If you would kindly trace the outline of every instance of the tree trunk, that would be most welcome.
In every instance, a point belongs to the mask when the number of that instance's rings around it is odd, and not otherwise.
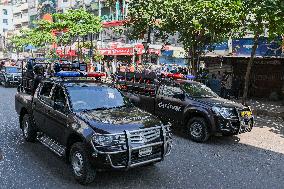
[[[80,40],[78,35],[78,42],[77,53],[77,57],[78,63],[80,60],[80,56],[79,58],[80,54],[80,50],[79,45],[80,47]]]
[[[82,43],[81,53],[82,55],[82,59],[85,63],[85,57],[83,56],[85,56],[83,52],[83,50],[85,47],[85,36],[83,36]]]
[[[90,36],[90,40],[91,42],[89,56],[90,54],[90,62],[92,65],[93,61],[93,33],[91,33]]]
[[[248,94],[249,85],[250,83],[250,79],[251,69],[253,65],[253,61],[255,56],[257,47],[258,45],[259,33],[256,33],[253,40],[254,42],[252,50],[250,59],[248,63],[245,77],[245,83],[243,95],[242,102],[245,106],[247,98]]]
[[[194,46],[192,46],[191,51],[191,61],[192,71],[192,75],[197,76],[197,69],[195,60],[196,50]]]

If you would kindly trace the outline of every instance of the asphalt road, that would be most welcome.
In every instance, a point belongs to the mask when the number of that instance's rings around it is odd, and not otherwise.
[[[14,95],[16,90],[11,88],[5,89],[0,86],[0,153],[4,157],[0,161],[0,188],[69,188],[116,188],[210,188],[284,188],[284,125],[283,120],[273,120],[268,118],[260,117],[257,120],[257,124],[251,133],[247,133],[234,137],[214,137],[204,144],[198,144],[179,136],[174,136],[174,148],[171,155],[164,161],[154,166],[139,168],[127,171],[106,172],[98,173],[95,182],[88,186],[82,186],[76,183],[71,174],[68,165],[45,147],[39,143],[26,143],[22,138],[21,132],[19,128],[18,117],[14,109]]]

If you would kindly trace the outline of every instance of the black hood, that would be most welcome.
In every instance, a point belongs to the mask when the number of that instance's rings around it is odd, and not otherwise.
[[[90,126],[97,132],[102,134],[111,133],[119,133],[125,130],[129,130],[129,131],[157,126],[161,124],[160,120],[150,114],[135,107],[121,107],[123,108],[118,108],[103,110],[96,110],[76,113],[76,115]]]
[[[225,99],[218,97],[216,98],[196,98],[196,102],[197,101],[201,103],[205,104],[209,106],[217,106],[231,108],[243,109],[246,108],[246,107],[239,103],[237,103],[233,101]]]

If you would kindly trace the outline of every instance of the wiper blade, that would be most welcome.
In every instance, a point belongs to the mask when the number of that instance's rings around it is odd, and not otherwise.
[[[120,108],[126,107],[126,105],[121,105],[123,106],[109,107],[103,107],[91,109],[86,109],[81,112],[84,112],[94,111],[101,110],[106,110]]]
[[[114,108],[112,109],[118,108],[122,108],[127,106],[125,105],[120,106],[113,107],[110,109]]]
[[[101,110],[105,110],[110,109],[106,107],[102,107],[100,108],[89,109],[85,109],[81,112],[85,112],[83,113],[87,112]]]

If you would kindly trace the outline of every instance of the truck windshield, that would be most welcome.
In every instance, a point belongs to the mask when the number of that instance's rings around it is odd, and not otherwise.
[[[99,110],[117,108],[123,107],[130,104],[122,95],[117,89],[112,88],[105,86],[87,86],[81,85],[83,86],[77,86],[67,87],[69,93],[70,99],[72,105],[73,111],[78,112],[78,111]]]
[[[192,97],[199,98],[215,98],[219,96],[211,90],[211,89],[204,85],[199,83],[186,83],[182,85],[186,93]]]
[[[19,71],[20,70],[16,67],[6,67],[5,69],[7,73],[18,73]]]

